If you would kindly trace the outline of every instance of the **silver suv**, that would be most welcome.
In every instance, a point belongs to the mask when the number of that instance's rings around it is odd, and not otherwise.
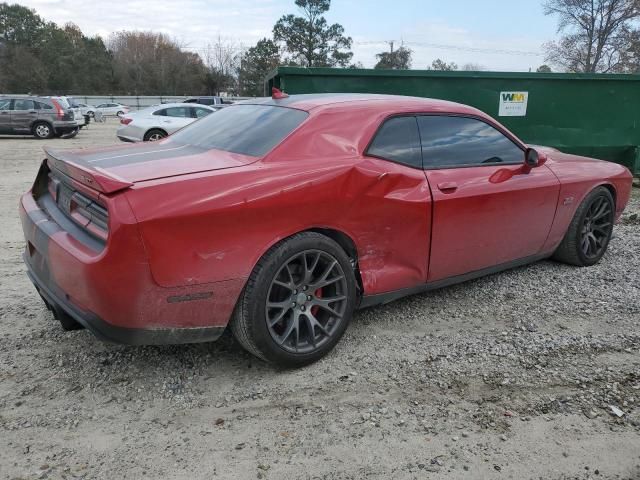
[[[31,134],[40,139],[55,137],[68,136],[77,133],[79,127],[74,118],[74,113],[66,102],[51,98],[29,96],[25,97],[0,98],[0,134],[18,135],[23,134]]]

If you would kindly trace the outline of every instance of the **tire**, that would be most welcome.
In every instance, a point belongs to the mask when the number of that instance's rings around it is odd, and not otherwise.
[[[612,234],[615,209],[615,202],[609,190],[604,187],[597,187],[586,196],[578,208],[569,226],[564,238],[552,258],[561,262],[582,267],[597,264],[606,251]]]
[[[61,138],[65,139],[69,139],[73,138],[79,133],[80,127],[76,127],[74,130],[67,132],[61,135]]]
[[[123,116],[124,114],[124,112],[122,111],[118,111],[116,115],[119,117]]]
[[[48,139],[53,137],[54,133],[54,129],[49,123],[45,122],[35,122],[32,127],[32,133],[36,139]]]
[[[166,132],[160,129],[151,129],[145,133],[143,140],[146,141],[158,141],[168,136]]]
[[[231,331],[238,342],[250,353],[266,361],[286,368],[299,367],[316,361],[333,349],[345,331],[352,317],[356,304],[356,279],[350,259],[341,247],[332,239],[314,232],[304,232],[281,241],[264,254],[253,270],[239,299],[230,322]]]
[[[90,118],[94,118],[95,116],[95,112],[93,111],[88,111],[88,113],[87,113]]]

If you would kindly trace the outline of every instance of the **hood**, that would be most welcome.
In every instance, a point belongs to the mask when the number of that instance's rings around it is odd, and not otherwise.
[[[131,185],[137,182],[188,174],[243,166],[255,162],[258,158],[240,154],[190,145],[173,143],[168,139],[160,142],[129,144],[96,149],[63,150],[45,149],[50,164],[79,181],[82,174],[94,177],[102,177]],[[99,181],[92,183],[94,187]]]

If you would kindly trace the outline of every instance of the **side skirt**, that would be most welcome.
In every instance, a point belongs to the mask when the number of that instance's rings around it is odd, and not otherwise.
[[[422,293],[490,275],[506,270],[523,266],[547,258],[551,255],[547,253],[527,257],[486,268],[432,282],[390,292],[372,295],[367,295],[363,296],[359,305],[360,309],[378,305],[386,304],[406,296]]]

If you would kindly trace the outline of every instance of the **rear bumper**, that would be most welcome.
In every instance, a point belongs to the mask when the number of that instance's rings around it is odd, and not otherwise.
[[[72,120],[70,121],[57,121],[53,122],[53,127],[55,132],[65,134],[63,133],[68,133],[74,130],[79,127],[78,121]]]
[[[49,211],[44,196],[38,204],[30,191],[22,196],[19,209],[26,243],[24,258],[30,278],[40,293],[53,308],[70,316],[103,340],[127,344],[169,344],[211,341],[219,337],[224,330],[234,308],[237,295],[244,283],[243,279],[170,288],[160,286],[153,280],[136,224],[124,195],[109,199],[111,234],[105,246],[91,244],[54,212]]]
[[[158,329],[123,328],[109,324],[90,311],[85,311],[67,300],[68,296],[53,283],[45,281],[36,274],[25,254],[24,259],[27,269],[27,274],[38,292],[46,301],[52,309],[62,311],[89,330],[99,339],[107,342],[132,345],[150,345],[207,342],[216,340],[224,331],[225,327],[176,328]]]
[[[121,125],[118,129],[116,133],[117,137],[122,141],[127,142],[141,142],[144,138],[145,130],[133,125]]]

